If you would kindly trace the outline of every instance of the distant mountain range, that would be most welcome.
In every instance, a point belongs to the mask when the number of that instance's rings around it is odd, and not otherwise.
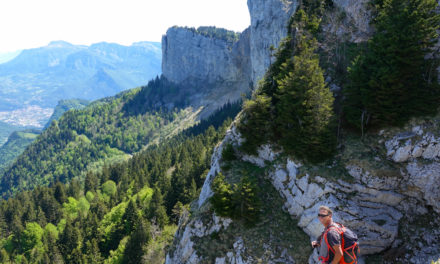
[[[125,46],[109,43],[100,43],[89,46],[75,45],[62,41],[55,41],[44,47],[33,49],[23,50],[18,56],[7,62],[0,64],[0,111],[10,111],[25,108],[29,106],[37,106],[43,108],[54,108],[58,101],[62,99],[78,98],[92,100],[112,95],[126,89],[144,85],[151,79],[161,73],[161,44],[154,42],[139,42],[129,46]]]

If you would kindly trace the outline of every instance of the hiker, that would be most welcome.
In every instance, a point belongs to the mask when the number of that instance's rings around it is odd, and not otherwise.
[[[320,263],[327,264],[348,263],[353,264],[357,264],[357,255],[359,254],[359,250],[357,242],[357,236],[352,231],[340,224],[333,221],[332,216],[333,212],[328,206],[320,206],[318,215],[319,221],[323,224],[325,228],[323,232],[316,241],[311,242],[313,248],[318,248],[319,257]]]

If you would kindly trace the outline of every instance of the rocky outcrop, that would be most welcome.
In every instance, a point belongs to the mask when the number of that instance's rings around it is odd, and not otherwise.
[[[194,243],[191,239],[195,237],[202,237],[210,235],[223,229],[227,228],[232,221],[230,219],[219,217],[215,215],[212,215],[212,219],[210,219],[209,223],[205,223],[198,219],[193,219],[188,222],[188,215],[186,215],[181,218],[179,225],[181,227],[175,236],[176,236],[177,246],[176,244],[172,255],[168,254],[166,257],[166,264],[177,263],[181,263],[196,264],[201,262],[194,247]],[[183,232],[179,232],[181,230]]]
[[[405,132],[402,132],[392,137],[384,142],[387,157],[397,163],[403,163],[406,172],[402,173],[405,179],[405,183],[401,186],[406,190],[406,194],[425,201],[429,205],[438,213],[440,213],[440,186],[436,183],[440,182],[440,137],[437,130],[440,125],[438,119],[431,122],[424,124],[413,125],[410,130],[410,125],[407,127]],[[381,131],[382,135],[386,131]]]
[[[405,161],[395,159],[391,149],[405,148],[408,144],[399,142],[404,141],[423,142],[421,154],[426,152],[438,136],[437,129],[440,125],[435,122],[419,123],[412,126],[411,132],[402,132],[405,128],[399,130],[381,131],[371,146],[376,148],[382,144],[388,148],[381,157],[377,157],[371,161],[364,160],[361,164],[348,159],[345,164],[341,164],[350,178],[330,178],[324,175],[316,175],[315,170],[309,166],[293,160],[280,158],[281,152],[275,152],[269,144],[259,147],[257,156],[250,156],[239,152],[237,148],[243,140],[234,125],[227,133],[225,140],[218,146],[213,156],[212,166],[202,190],[198,204],[199,208],[206,206],[208,197],[212,194],[210,186],[215,176],[221,169],[222,164],[221,155],[222,150],[228,143],[234,147],[240,160],[246,161],[267,169],[269,165],[267,176],[275,188],[284,199],[283,209],[298,220],[298,226],[314,240],[324,229],[315,216],[320,205],[326,205],[335,209],[334,219],[353,229],[360,236],[360,245],[364,255],[379,253],[391,248],[397,251],[404,249],[410,252],[406,256],[413,263],[424,263],[440,256],[440,243],[432,242],[440,238],[440,232],[436,232],[435,228],[426,226],[420,229],[410,228],[405,231],[398,231],[402,220],[427,214],[431,207],[439,214],[440,195],[438,186],[440,169],[440,164],[437,157],[423,158],[423,154],[416,158],[412,157]],[[214,214],[210,222],[201,227],[198,218],[191,219],[192,224],[185,227],[180,240],[180,248],[175,254],[186,257],[187,261],[178,262],[172,261],[166,263],[194,263],[201,260],[196,254],[191,241],[209,234],[211,229],[218,230],[219,222]],[[227,255],[217,258],[215,263],[251,263],[252,256],[245,255],[247,245],[240,241],[240,234],[236,234],[236,241],[232,250]],[[382,160],[388,158],[393,164],[394,173],[383,177],[383,168],[372,169],[370,162],[381,160],[381,164],[386,162]],[[408,232],[407,237],[417,245],[409,245],[402,242],[401,232]],[[310,256],[309,264],[318,263],[315,253]],[[411,232],[419,233],[424,237],[414,237]],[[296,263],[292,260],[285,263]]]
[[[238,143],[236,139],[239,138],[239,134],[235,126],[228,130],[224,138],[222,141],[214,150],[211,161],[211,166],[210,170],[207,175],[198,200],[198,206],[199,208],[206,202],[208,198],[212,196],[212,192],[211,185],[214,178],[221,170],[220,168],[220,164],[223,150],[227,144],[237,144],[242,143],[239,141]]]
[[[250,50],[249,45],[250,33],[249,29],[242,32],[238,41],[232,41],[215,37],[203,35],[196,30],[186,28],[174,27],[169,29],[162,39],[162,49],[163,53],[162,68],[163,75],[169,80],[178,84],[182,89],[186,89],[185,94],[185,98],[178,98],[196,108],[203,107],[204,109],[201,114],[201,118],[206,117],[225,103],[240,100],[242,95],[250,92]]]
[[[280,42],[287,34],[287,25],[290,18],[297,8],[298,4],[298,0],[248,0],[248,4],[251,20],[250,49],[251,53],[252,71],[252,81],[255,86],[262,77],[263,77],[271,62],[270,46],[277,48]]]
[[[363,254],[370,254],[377,253],[384,250],[392,244],[398,233],[398,225],[399,219],[403,216],[400,212],[392,207],[400,203],[404,197],[399,194],[388,191],[383,191],[367,187],[360,184],[350,184],[341,180],[334,182],[326,180],[319,176],[313,179],[315,182],[311,182],[311,177],[307,174],[302,177],[298,177],[302,166],[288,159],[286,167],[280,166],[270,176],[275,187],[286,200],[285,208],[291,215],[300,219],[299,225],[308,234],[313,238],[318,237],[324,229],[316,217],[316,213],[320,205],[326,204],[332,208],[338,208],[334,216],[335,221],[340,222],[354,230],[363,239],[360,243]],[[353,193],[357,193],[354,197],[350,197]]]
[[[218,38],[206,36],[187,28],[171,27],[162,38],[162,50],[163,54],[162,67],[163,75],[169,80],[178,83],[189,81],[193,82],[198,81],[206,82],[209,84],[220,82],[236,82],[237,80],[246,79],[245,71],[249,69],[249,54],[246,47],[250,44],[247,41],[247,32],[244,32],[242,40],[234,43],[234,42]]]
[[[334,31],[337,34],[343,34],[350,33],[350,42],[357,42],[366,41],[372,33],[372,29],[370,25],[371,16],[370,11],[367,6],[369,2],[368,0],[333,0],[333,4],[342,11],[342,14],[339,14],[339,19],[345,20],[344,22],[345,26],[339,28]],[[347,30],[347,25],[356,29],[354,30]],[[333,26],[339,23],[330,23],[334,25]]]

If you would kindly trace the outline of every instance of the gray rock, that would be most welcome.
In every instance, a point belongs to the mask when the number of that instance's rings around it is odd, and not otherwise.
[[[436,143],[438,142],[433,142],[429,144],[429,145],[424,151],[422,155],[423,158],[428,159],[434,159],[439,156],[440,152],[440,144]]]
[[[398,148],[395,152],[392,158],[394,161],[395,162],[404,162],[408,160],[411,156],[412,149],[412,145],[406,145],[406,146]]]
[[[194,108],[204,107],[200,117],[204,118],[227,102],[232,102],[241,99],[241,94],[250,92],[251,72],[250,49],[250,29],[246,30],[240,35],[240,39],[236,42],[232,42],[212,37],[207,37],[186,28],[173,27],[168,29],[167,33],[162,38],[162,51],[163,55],[162,64],[162,73],[169,80],[179,84],[189,90],[185,93],[186,99]]]
[[[436,163],[421,165],[415,162],[411,162],[413,163],[408,164],[406,168],[408,172],[409,177],[409,181],[407,183],[407,188],[410,189],[416,190],[416,192],[408,192],[408,194],[415,196],[426,201],[427,204],[432,206],[434,210],[438,213],[440,213],[440,164]]]
[[[238,65],[233,63],[232,50],[234,44],[225,40],[207,37],[185,28],[173,27],[168,29],[162,40],[163,59],[162,64],[162,71],[165,77],[171,81],[179,83],[189,79],[203,80],[213,84],[219,80],[230,81],[234,81],[242,77],[241,70],[237,67]],[[248,65],[240,65],[245,67]]]
[[[277,156],[279,153],[273,151],[271,147],[272,146],[265,144],[267,145],[260,146],[257,151],[258,152],[258,156],[248,155],[246,154],[242,156],[242,160],[247,161],[259,166],[259,167],[263,167],[266,166],[266,162],[270,162],[274,160]]]
[[[271,55],[270,46],[277,48],[280,42],[287,34],[287,24],[291,16],[295,11],[298,5],[298,0],[248,0],[248,5],[250,13],[251,23],[251,33],[250,44],[252,68],[252,81],[255,86],[262,77],[271,63]]]

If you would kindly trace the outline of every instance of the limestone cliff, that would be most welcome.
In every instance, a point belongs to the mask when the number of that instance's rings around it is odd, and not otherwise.
[[[245,32],[241,40],[234,42],[219,38],[206,36],[193,29],[177,27],[171,27],[162,38],[162,49],[163,53],[162,70],[165,77],[169,80],[178,83],[189,81],[195,82],[200,80],[209,84],[220,82],[234,82],[246,78],[246,74],[244,71],[250,67],[246,61],[249,56],[248,51],[242,47],[247,45]]]
[[[193,107],[203,107],[202,118],[208,115],[228,101],[236,101],[241,99],[241,94],[250,92],[250,70],[249,29],[242,32],[238,40],[233,41],[212,36],[207,36],[194,29],[186,28],[174,27],[169,29],[162,39],[162,48],[163,52],[162,71],[164,76],[169,80],[179,84],[182,88],[187,90],[185,100]]]
[[[287,1],[283,0],[248,0],[248,4],[251,20],[251,34],[250,43],[252,70],[252,80],[255,85],[263,77],[265,72],[271,63],[270,48],[272,46],[276,48],[287,33],[287,24],[290,18],[295,11],[298,5],[296,0]]]
[[[209,105],[211,110],[229,100],[233,101],[239,99],[242,93],[248,93],[251,88],[255,88],[271,63],[273,53],[270,49],[271,45],[276,48],[287,33],[287,23],[298,7],[298,2],[294,0],[248,0],[251,22],[250,28],[241,33],[237,42],[204,35],[194,29],[175,27],[170,28],[162,39],[162,49],[163,53],[162,66],[163,75],[170,81],[195,88],[189,93],[193,95],[189,101],[196,106],[204,106]],[[334,12],[328,14],[326,23],[323,28],[331,41],[322,49],[331,49],[333,44],[345,41],[357,42],[366,40],[372,32],[369,23],[370,15],[367,6],[367,0],[356,1],[352,0],[335,0],[332,4],[336,7]],[[200,96],[195,95],[200,93],[208,95]]]

